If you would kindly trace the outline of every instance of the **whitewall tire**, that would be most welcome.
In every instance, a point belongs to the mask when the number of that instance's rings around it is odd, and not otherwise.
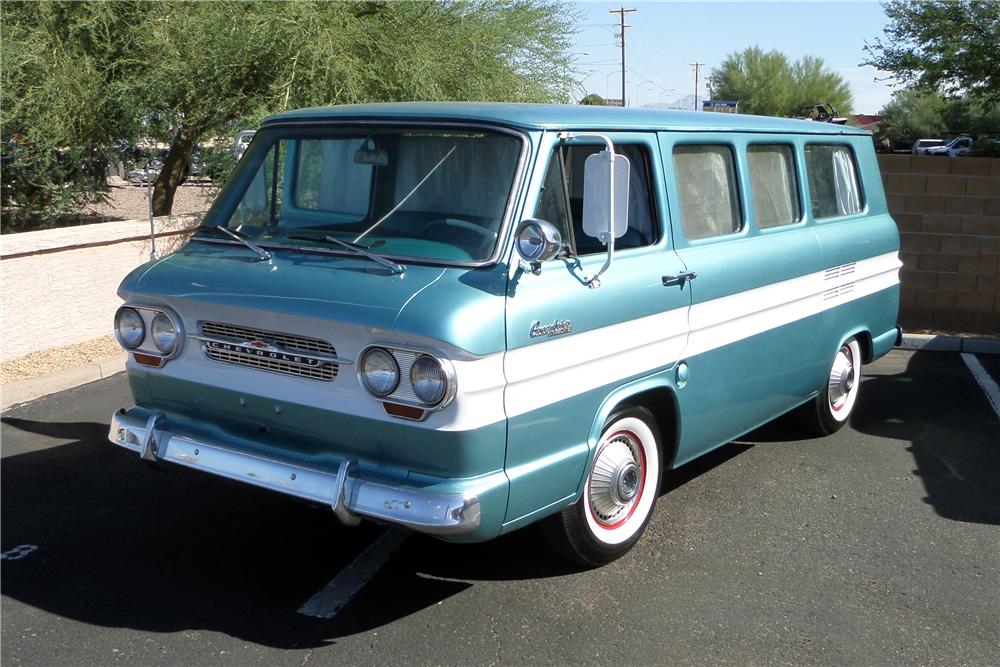
[[[628,407],[614,414],[608,421],[596,449],[581,498],[573,505],[545,521],[543,529],[549,542],[561,555],[586,566],[598,566],[616,559],[628,551],[640,537],[652,514],[659,493],[662,459],[659,430],[651,413],[643,407]]]
[[[842,344],[832,360],[826,383],[816,398],[800,410],[799,415],[801,424],[810,432],[816,435],[829,435],[840,429],[848,420],[857,401],[861,382],[861,372],[862,358],[860,344],[853,338]]]

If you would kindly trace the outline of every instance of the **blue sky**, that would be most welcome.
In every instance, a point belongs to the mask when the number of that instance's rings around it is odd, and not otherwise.
[[[579,30],[572,41],[582,94],[593,93],[615,98],[621,97],[620,49],[616,44],[618,16],[608,11],[622,6],[639,10],[627,15],[626,57],[629,106],[672,101],[694,92],[692,62],[703,62],[698,98],[703,99],[707,96],[706,77],[728,54],[756,45],[767,51],[776,48],[793,60],[807,54],[823,58],[827,67],[841,74],[852,89],[855,113],[875,113],[891,99],[891,83],[873,81],[880,73],[872,68],[857,65],[865,59],[864,44],[882,36],[887,20],[877,2],[632,2],[623,5],[600,2],[578,2]]]

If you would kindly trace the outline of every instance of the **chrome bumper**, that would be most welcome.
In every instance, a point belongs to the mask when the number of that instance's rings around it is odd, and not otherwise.
[[[109,435],[110,442],[138,453],[144,460],[169,462],[329,506],[343,523],[355,525],[364,517],[404,526],[420,532],[439,535],[461,534],[475,530],[480,524],[480,503],[477,497],[463,494],[434,494],[407,487],[392,486],[365,480],[353,475],[352,462],[346,459],[334,473],[312,469],[234,451],[220,444],[196,439],[170,431],[163,414],[155,413],[145,423],[119,410],[112,417]]]

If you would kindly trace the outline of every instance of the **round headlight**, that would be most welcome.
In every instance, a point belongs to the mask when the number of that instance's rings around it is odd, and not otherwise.
[[[143,319],[137,311],[131,308],[121,308],[116,312],[115,321],[116,337],[122,346],[129,349],[133,349],[139,346],[143,341],[145,334],[145,325]]]
[[[373,394],[380,397],[388,396],[397,388],[399,380],[399,367],[393,355],[383,348],[372,348],[366,352],[361,364],[361,377],[368,390]]]
[[[410,378],[414,393],[418,399],[427,404],[437,404],[444,398],[448,388],[448,378],[439,361],[427,355],[422,355],[416,360],[411,369]]]
[[[156,314],[151,323],[151,333],[154,345],[158,351],[164,355],[169,355],[175,351],[178,341],[178,332],[173,322],[168,316],[161,312]]]

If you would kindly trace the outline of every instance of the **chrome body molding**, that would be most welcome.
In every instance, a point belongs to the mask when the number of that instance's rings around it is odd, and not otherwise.
[[[353,474],[351,461],[344,460],[335,474],[235,451],[220,443],[206,441],[171,431],[165,416],[157,412],[144,421],[131,416],[119,409],[111,418],[109,437],[110,442],[135,452],[148,461],[165,461],[329,506],[343,523],[354,525],[363,517],[400,525],[421,532],[436,535],[454,535],[473,531],[480,526],[481,512],[479,498],[464,494],[444,494],[428,493],[412,487],[396,486],[365,480]]]

